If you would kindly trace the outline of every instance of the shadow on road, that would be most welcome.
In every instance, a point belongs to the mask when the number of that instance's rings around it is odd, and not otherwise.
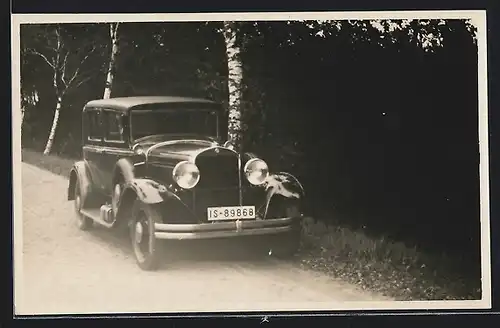
[[[270,261],[269,250],[261,245],[265,243],[259,243],[258,239],[251,239],[239,238],[236,240],[222,240],[218,239],[208,240],[161,241],[161,245],[166,251],[164,263],[162,263],[162,269],[167,267],[173,261],[179,264],[191,266],[193,264],[199,265],[219,263],[231,264],[232,263],[241,263],[252,264],[252,266],[265,267],[276,265],[275,261]],[[126,231],[115,231],[96,225],[91,231],[87,232],[97,243],[134,261],[134,256],[129,237]]]

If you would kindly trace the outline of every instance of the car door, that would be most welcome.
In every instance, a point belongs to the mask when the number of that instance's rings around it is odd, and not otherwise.
[[[84,113],[83,132],[83,147],[82,151],[84,160],[87,162],[92,180],[94,191],[102,193],[104,190],[104,183],[102,171],[100,166],[102,153],[103,133],[102,118],[101,109],[97,108],[87,108]]]
[[[104,109],[102,113],[104,132],[102,160],[101,164],[103,172],[104,184],[105,189],[108,195],[111,195],[114,186],[112,184],[114,169],[117,161],[122,158],[130,156],[134,153],[129,148],[127,135],[125,115],[118,111],[108,109]]]

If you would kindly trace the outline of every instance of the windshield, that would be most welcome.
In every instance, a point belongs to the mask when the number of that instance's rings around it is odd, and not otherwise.
[[[215,137],[218,137],[218,116],[216,111],[210,110],[191,110],[183,109],[181,110],[141,110],[131,111],[131,131],[132,139],[135,140],[149,136],[167,134],[192,134]]]

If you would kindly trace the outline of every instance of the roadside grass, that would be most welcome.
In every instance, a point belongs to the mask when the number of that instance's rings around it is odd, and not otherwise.
[[[452,259],[445,254],[438,255],[426,253],[414,247],[409,247],[401,242],[395,242],[386,238],[369,236],[362,230],[354,230],[350,228],[341,226],[328,226],[321,222],[308,218],[303,221],[303,235],[301,249],[293,261],[302,267],[324,272],[332,276],[354,284],[365,290],[372,291],[399,300],[407,301],[414,300],[469,300],[481,298],[480,280],[474,281],[463,277],[452,269]],[[39,152],[27,149],[22,149],[22,161],[36,166],[58,175],[67,177],[75,159],[68,158],[52,155],[45,156]]]
[[[320,221],[315,222],[312,218],[306,218],[303,223],[303,234],[301,251],[295,259],[298,264],[304,267],[325,272],[335,277],[343,279],[364,289],[373,291],[401,301],[424,300],[481,300],[481,282],[479,278],[475,280],[464,276],[452,269],[455,263],[451,257],[445,253],[437,254],[429,254],[414,247],[409,247],[401,242],[395,242],[384,237],[370,237],[362,230],[354,230],[350,228],[341,226],[328,226]]]
[[[67,158],[59,156],[53,155],[48,155],[44,156],[42,153],[35,151],[27,149],[22,149],[21,153],[22,161],[46,170],[58,175],[69,177],[69,173],[73,164],[75,161],[75,159]]]

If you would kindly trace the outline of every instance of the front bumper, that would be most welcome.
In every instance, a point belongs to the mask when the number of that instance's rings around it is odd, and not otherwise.
[[[227,238],[245,236],[266,235],[287,233],[292,231],[296,222],[301,218],[275,218],[277,219],[255,220],[243,220],[227,222],[220,222],[196,224],[155,224],[155,235],[156,239],[177,240]]]

